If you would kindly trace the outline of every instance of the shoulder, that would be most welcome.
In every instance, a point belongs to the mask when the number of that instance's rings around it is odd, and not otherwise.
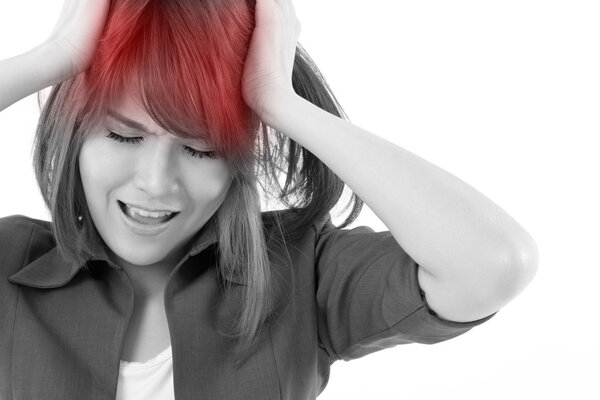
[[[41,220],[18,214],[14,215],[0,217],[0,230],[6,227],[19,228],[30,228],[34,225],[47,229],[49,229],[51,223],[48,221]]]
[[[361,234],[370,233],[374,233],[371,228],[364,226],[352,228],[341,229],[333,224],[330,213],[325,213],[324,215],[306,219],[306,215],[299,214],[289,209],[281,210],[263,212],[262,217],[265,234],[269,244],[281,242],[306,250],[310,248],[314,250],[322,247],[326,244],[339,244],[340,240],[346,238],[351,241],[355,241],[359,239]]]
[[[28,255],[36,254],[40,255],[45,253],[56,246],[52,233],[50,222],[28,217],[21,215],[12,215],[0,218],[0,268],[12,270],[14,268],[19,269],[27,261]]]
[[[287,235],[292,233],[291,227],[297,223],[300,218],[292,209],[281,209],[279,210],[261,211],[262,222],[266,231],[269,232],[279,231],[278,233]],[[324,217],[309,222],[302,226],[301,232],[310,233],[318,232],[323,229],[324,224],[331,219],[327,213]]]
[[[370,226],[362,225],[342,228],[334,225],[330,212],[325,214],[312,220],[305,221],[303,225],[298,226],[299,218],[297,214],[290,209],[281,210],[262,212],[263,225],[268,236],[272,237],[282,235],[288,238],[292,241],[312,240],[317,247],[324,243],[331,244],[342,242],[348,244],[352,243],[358,245],[365,238],[373,240],[384,240],[390,232],[375,232]]]
[[[285,227],[289,226],[299,218],[297,214],[290,209],[283,209],[279,210],[263,211],[261,214],[264,226],[267,228],[272,228],[278,225]],[[327,213],[320,218],[316,218],[305,225],[305,229],[315,231],[319,233],[324,230],[338,229],[333,224],[329,213]]]
[[[51,231],[51,223],[47,221],[36,219],[22,215],[10,215],[12,216],[0,217],[0,238],[10,240],[13,244],[17,239],[21,239],[25,236],[31,235],[35,229],[39,233],[47,232],[49,235]],[[3,240],[2,244],[4,244]]]

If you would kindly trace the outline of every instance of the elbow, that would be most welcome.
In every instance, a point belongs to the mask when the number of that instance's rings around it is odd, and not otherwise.
[[[521,293],[532,281],[537,273],[539,262],[539,252],[536,244],[532,239],[527,241],[527,244],[519,246],[511,251],[506,259],[507,261],[500,267],[496,286],[499,296],[504,299],[505,304]]]

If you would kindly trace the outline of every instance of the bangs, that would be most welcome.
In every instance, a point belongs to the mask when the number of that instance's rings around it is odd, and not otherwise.
[[[124,0],[113,3],[107,25],[87,77],[91,92],[88,105],[89,117],[98,120],[106,116],[122,95],[127,92],[135,97],[159,126],[177,136],[187,139],[203,139],[223,153],[247,152],[252,146],[259,127],[259,120],[245,103],[241,94],[241,80],[245,58],[254,23],[254,12],[244,0],[218,1],[194,1]]]

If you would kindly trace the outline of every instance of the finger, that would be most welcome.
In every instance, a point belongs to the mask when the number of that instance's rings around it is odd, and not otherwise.
[[[286,3],[289,10],[291,16],[297,19],[297,16],[295,8],[292,0],[282,0]]]
[[[301,24],[297,16],[294,5],[292,0],[274,0],[279,4],[287,18],[290,24],[293,24],[295,32],[296,32],[296,36],[299,36],[301,29]]]
[[[274,0],[274,1],[281,9],[286,17],[287,18],[291,20],[296,20],[297,18],[295,11],[295,9],[291,0]]]
[[[291,10],[292,16],[295,22],[296,26],[296,32],[297,36],[299,36],[301,29],[301,23],[296,13],[296,11],[292,0],[286,0],[289,4]]]

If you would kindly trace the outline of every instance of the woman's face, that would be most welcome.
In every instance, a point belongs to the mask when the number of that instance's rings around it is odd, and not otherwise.
[[[129,94],[125,94],[113,110],[117,116],[109,117],[92,131],[84,141],[79,158],[79,167],[87,204],[97,230],[120,264],[149,265],[166,262],[174,266],[183,256],[184,247],[220,206],[225,197],[231,182],[231,171],[223,158],[210,158],[194,151],[207,152],[215,149],[200,140],[193,141],[179,138],[162,129]],[[145,216],[136,213],[134,206],[150,211],[177,211],[175,217],[153,215]]]

